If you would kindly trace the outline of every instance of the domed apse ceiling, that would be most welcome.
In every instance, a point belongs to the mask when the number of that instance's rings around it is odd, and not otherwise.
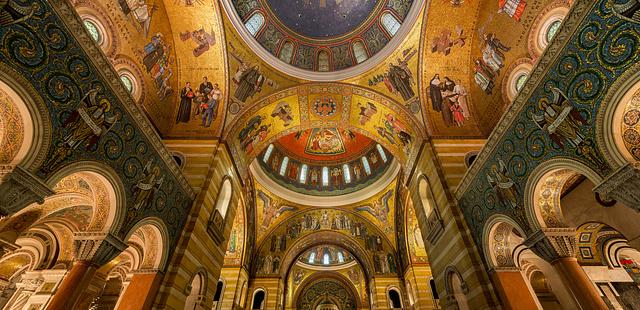
[[[382,51],[384,47],[392,41],[393,37],[402,33],[399,29],[406,20],[413,5],[414,0],[386,0],[382,1],[362,0],[300,0],[292,1],[270,0],[237,0],[232,2],[233,9],[239,18],[236,27],[245,27],[243,36],[248,43],[255,41],[279,61],[303,70],[315,72],[330,72],[344,70],[362,63]],[[244,25],[238,25],[241,21]]]
[[[349,252],[339,247],[331,245],[324,245],[311,248],[298,257],[298,261],[305,265],[309,265],[330,267],[341,266],[352,262],[356,259]]]
[[[283,187],[300,193],[321,196],[331,196],[351,193],[361,189],[371,184],[380,178],[387,170],[393,159],[391,153],[369,138],[361,134],[347,129],[331,128],[312,128],[287,135],[280,138],[274,143],[267,147],[256,159],[262,169],[270,178]]]

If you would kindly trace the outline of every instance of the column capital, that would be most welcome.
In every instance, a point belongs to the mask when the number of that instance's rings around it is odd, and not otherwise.
[[[36,202],[40,204],[44,203],[44,198],[55,193],[52,189],[39,178],[21,167],[17,166],[10,172],[3,176],[0,182],[0,192],[4,194],[0,196],[0,215],[5,216],[16,213],[30,204]]]
[[[92,232],[79,232],[74,235],[74,256],[77,261],[86,261],[95,266],[101,266],[107,263],[117,256],[129,246],[118,238],[110,233]]]
[[[633,208],[637,211],[640,211],[640,163],[628,163],[609,175],[599,184],[593,189],[593,191],[607,198],[614,199],[629,207]]]
[[[537,255],[549,262],[552,262],[560,258],[575,256],[576,232],[575,228],[542,228],[529,236],[523,243],[528,247]]]

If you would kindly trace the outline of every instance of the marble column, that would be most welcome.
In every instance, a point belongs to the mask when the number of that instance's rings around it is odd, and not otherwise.
[[[82,295],[89,286],[97,269],[113,259],[123,251],[128,245],[113,235],[107,233],[85,232],[75,233],[74,240],[75,262],[72,268],[67,274],[55,291],[53,297],[47,307],[48,310],[62,310],[73,309],[76,304]]]
[[[156,270],[150,270],[146,271],[141,271],[135,272],[128,285],[122,294],[117,307],[118,310],[127,310],[150,309],[161,285],[163,274]]]
[[[608,308],[598,293],[595,287],[575,258],[575,245],[576,231],[572,228],[543,228],[528,237],[524,242],[533,252],[550,263],[558,273],[566,287],[572,294],[575,302],[584,310],[599,309],[606,310]]]
[[[505,309],[516,309],[520,310],[539,309],[538,304],[527,284],[520,270],[514,267],[512,268],[499,267],[490,271],[490,275],[497,290],[499,296]]]

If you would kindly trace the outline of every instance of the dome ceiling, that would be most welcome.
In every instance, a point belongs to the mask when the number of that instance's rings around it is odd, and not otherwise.
[[[311,248],[298,257],[298,261],[304,265],[308,265],[330,267],[342,266],[352,262],[356,259],[349,252],[339,247],[331,245],[322,245]]]
[[[257,158],[260,168],[274,181],[285,188],[304,194],[319,196],[333,196],[351,193],[366,187],[380,178],[388,169],[393,159],[393,155],[388,151],[368,137],[348,129],[330,128],[312,128],[283,136],[265,149]]]
[[[413,6],[414,0],[387,0],[381,1],[359,0],[304,0],[290,1],[268,0],[238,0],[226,5],[233,11],[231,18],[236,28],[241,27],[240,34],[247,43],[265,51],[263,58],[277,66],[283,71],[297,77],[312,80],[317,80],[322,77],[317,72],[345,71],[362,63],[369,63],[369,67],[384,59],[384,55],[379,55],[375,60],[367,61],[378,54],[389,54],[394,48],[384,48],[388,45],[397,45],[409,30],[401,31],[403,25],[409,18],[414,19],[418,14],[409,14]],[[316,74],[301,74],[301,72],[316,72]],[[328,75],[328,79],[335,80],[335,76]]]

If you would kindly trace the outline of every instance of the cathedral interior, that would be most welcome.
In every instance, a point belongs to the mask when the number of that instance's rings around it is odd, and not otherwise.
[[[640,23],[640,0],[0,0],[0,308],[13,310],[262,309],[274,310],[451,309],[640,309]]]

